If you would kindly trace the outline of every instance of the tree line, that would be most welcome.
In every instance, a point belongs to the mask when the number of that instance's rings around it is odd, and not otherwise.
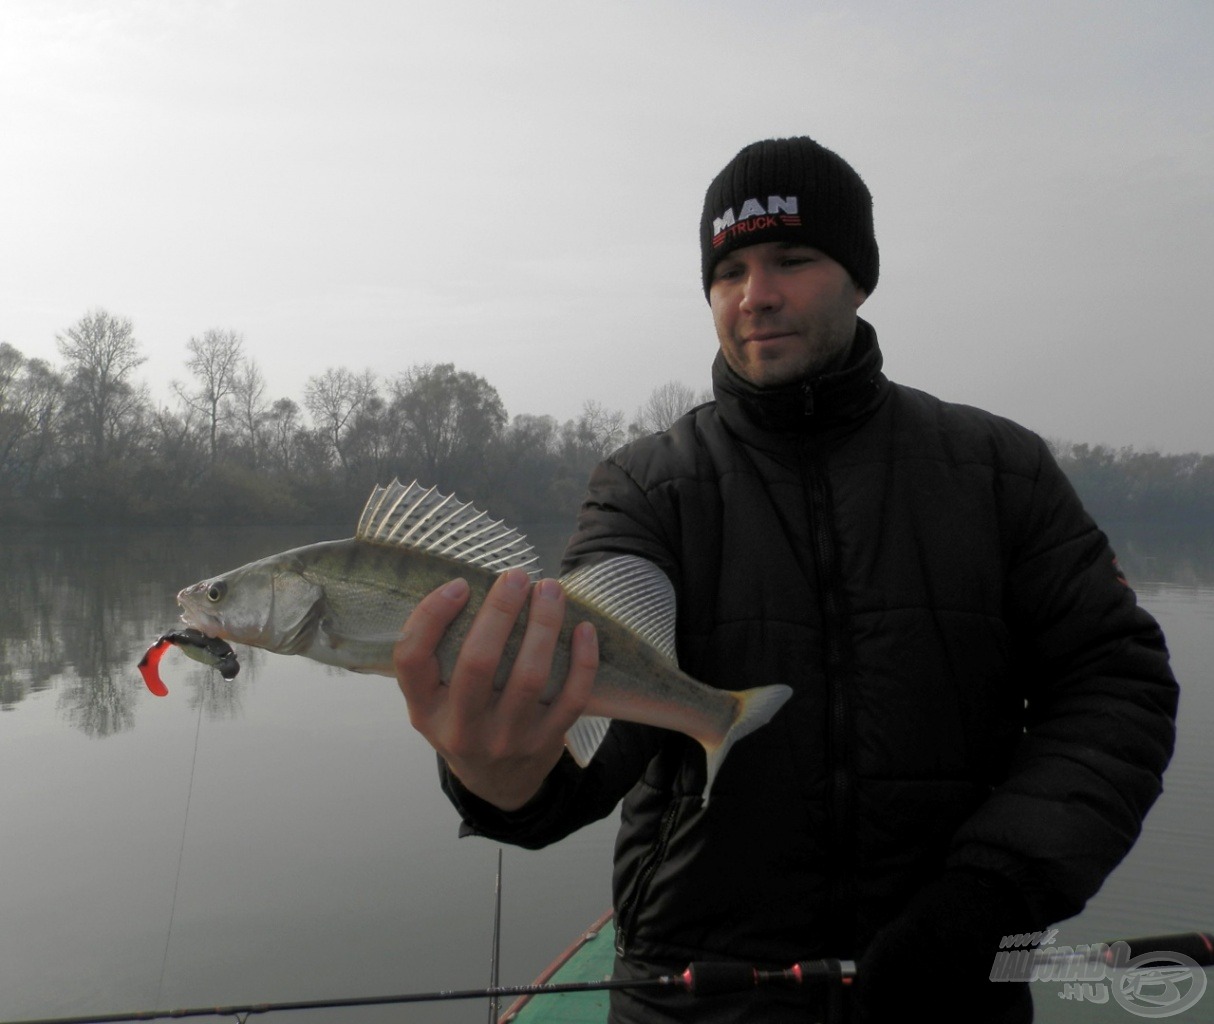
[[[396,477],[436,485],[513,522],[572,521],[591,470],[600,459],[630,438],[664,429],[685,410],[709,397],[675,381],[660,385],[631,417],[588,400],[578,417],[561,422],[546,414],[508,414],[495,388],[482,377],[449,364],[416,364],[389,378],[336,366],[308,379],[301,400],[271,396],[265,376],[237,331],[213,327],[186,343],[188,380],[172,384],[172,405],[157,404],[135,373],[144,361],[131,319],[94,308],[57,337],[62,365],[26,357],[10,343],[0,343],[0,520],[9,523],[189,524],[327,522],[350,524],[373,485]],[[1214,457],[1052,441],[1052,450],[1097,520],[1214,523]]]
[[[1214,455],[1197,453],[1165,454],[1155,451],[1139,451],[1131,446],[1116,448],[1107,445],[1050,441],[1051,450],[1089,510],[1098,521],[1151,523],[1209,528],[1214,525]]]
[[[587,400],[578,417],[561,422],[549,415],[508,414],[495,388],[484,378],[449,364],[416,364],[389,378],[336,366],[308,379],[301,400],[272,396],[263,371],[246,352],[242,335],[232,329],[210,328],[186,342],[188,380],[173,383],[171,404],[157,404],[136,374],[145,360],[130,319],[95,308],[56,337],[62,365],[24,356],[14,345],[0,342],[0,522],[162,524],[334,522],[350,525],[374,483],[417,478],[516,522],[571,521],[593,465],[631,437],[663,429],[689,407],[709,397],[674,381],[657,387],[632,417]]]

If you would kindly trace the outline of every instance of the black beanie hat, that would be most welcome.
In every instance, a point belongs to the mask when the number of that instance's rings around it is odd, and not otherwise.
[[[743,148],[712,181],[706,193],[701,222],[702,275],[705,294],[709,293],[714,267],[729,252],[748,245],[774,241],[793,241],[816,248],[840,263],[866,293],[871,293],[877,284],[879,261],[873,225],[871,194],[855,170],[840,157],[808,137],[763,140]]]

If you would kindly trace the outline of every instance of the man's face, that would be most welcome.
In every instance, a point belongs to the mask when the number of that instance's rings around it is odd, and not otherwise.
[[[828,366],[848,349],[856,330],[856,312],[867,294],[852,282],[849,273],[837,262],[817,249],[795,243],[768,242],[737,249],[722,259],[715,267],[708,294],[719,341],[725,360],[735,372],[757,386],[770,387],[795,382]]]

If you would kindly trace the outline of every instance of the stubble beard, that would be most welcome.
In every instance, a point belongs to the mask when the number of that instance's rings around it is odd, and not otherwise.
[[[803,342],[798,351],[776,355],[771,358],[743,358],[747,344],[735,338],[732,345],[723,347],[726,360],[733,370],[756,387],[773,388],[792,384],[830,372],[842,364],[850,351],[856,328],[856,315],[852,313],[820,321],[810,332],[802,328],[795,331]],[[777,316],[768,322],[752,321],[747,327],[752,333],[786,329],[789,325],[782,324]]]

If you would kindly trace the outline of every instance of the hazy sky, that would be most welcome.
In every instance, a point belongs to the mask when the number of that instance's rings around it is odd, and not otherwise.
[[[451,361],[496,386],[509,412],[576,416],[586,398],[631,413],[656,385],[673,379],[704,388],[716,339],[699,283],[698,216],[706,183],[748,141],[807,133],[850,160],[873,190],[882,279],[862,313],[877,327],[891,378],[1013,417],[1047,436],[1173,451],[1214,450],[1214,3],[1204,0],[1050,0],[1046,2],[838,2],[334,0],[257,2],[1,0],[0,18],[0,341],[60,364],[56,336],[96,306],[130,318],[148,361],[140,370],[162,400],[185,373],[186,341],[212,327],[239,330],[273,397],[301,399],[306,379],[336,365],[390,376],[418,362]]]

